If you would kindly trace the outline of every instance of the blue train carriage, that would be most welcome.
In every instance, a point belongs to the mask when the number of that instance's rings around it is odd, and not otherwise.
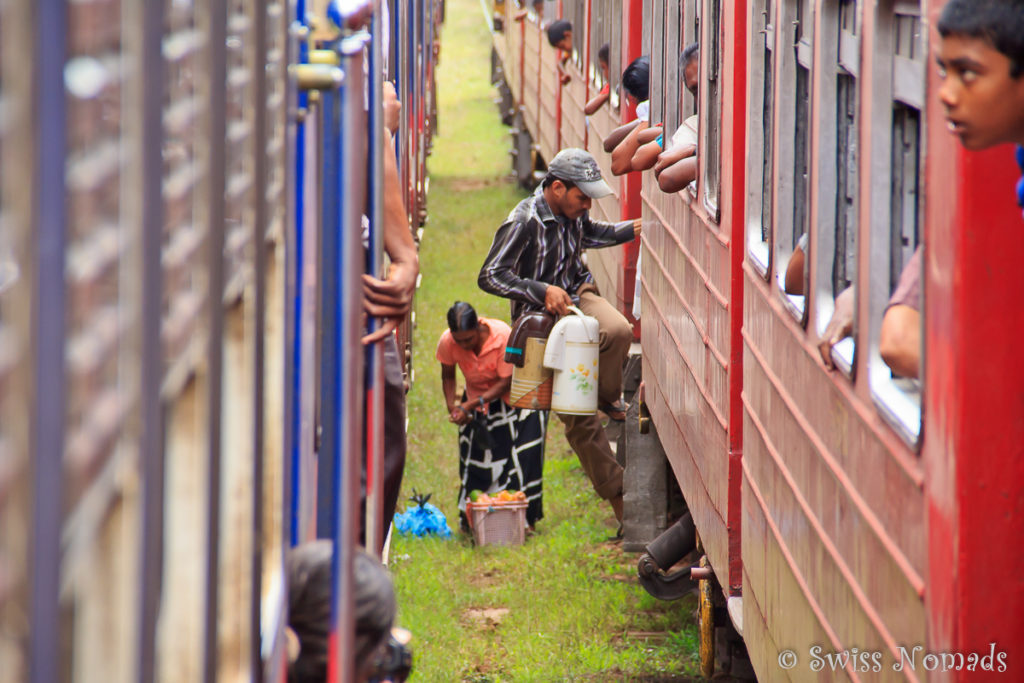
[[[432,2],[401,4],[386,26],[379,14],[369,25],[345,23],[362,5],[335,14],[336,38],[314,45],[307,22],[329,27],[328,10],[293,1],[162,3],[40,1],[0,5],[0,344],[0,656],[5,681],[282,679],[287,595],[283,558],[289,545],[328,534],[337,542],[335,680],[351,680],[350,556],[357,536],[358,462],[368,441],[371,473],[377,465],[380,417],[373,380],[376,357],[364,361],[359,273],[368,268],[382,272],[379,226],[380,145],[364,145],[380,127],[381,39],[389,34],[391,74],[410,112],[398,142],[407,203],[416,226],[425,195],[437,12]],[[370,60],[371,102],[362,102],[363,59]],[[359,239],[363,213],[371,218],[369,258]]]

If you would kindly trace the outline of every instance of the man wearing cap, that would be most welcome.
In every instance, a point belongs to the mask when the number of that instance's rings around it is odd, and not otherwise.
[[[622,314],[600,296],[591,274],[582,259],[584,249],[615,246],[635,239],[640,233],[640,219],[612,224],[591,220],[588,213],[593,199],[612,194],[593,157],[583,149],[571,148],[560,151],[550,162],[547,175],[533,195],[520,202],[497,231],[478,278],[478,284],[485,291],[511,300],[512,320],[529,311],[544,310],[560,316],[567,314],[569,305],[577,305],[584,313],[597,319],[600,326],[600,350],[599,401],[602,409],[613,419],[624,419],[625,408],[621,401],[622,369],[632,338],[632,327]],[[622,468],[616,461],[598,416],[559,416],[566,427],[566,436],[598,494],[611,504],[618,520],[622,520]]]

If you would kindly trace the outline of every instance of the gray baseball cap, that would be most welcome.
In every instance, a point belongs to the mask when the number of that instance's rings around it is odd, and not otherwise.
[[[558,179],[570,181],[576,185],[583,193],[592,198],[599,198],[612,194],[612,190],[602,178],[600,168],[592,155],[583,149],[577,148],[568,148],[560,151],[551,161],[548,166],[548,172]]]

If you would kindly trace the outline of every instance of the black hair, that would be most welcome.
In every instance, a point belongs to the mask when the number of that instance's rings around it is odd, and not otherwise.
[[[622,85],[626,92],[641,102],[649,99],[650,58],[646,56],[641,56],[631,62],[623,72],[622,79]]]
[[[553,22],[546,28],[549,45],[556,46],[564,37],[566,33],[572,31],[572,24],[567,20],[561,19]]]
[[[606,64],[610,64],[610,46],[607,42],[599,48],[598,53],[598,59]]]
[[[982,39],[988,42],[997,50],[1010,60],[1010,76],[1018,79],[1024,72],[1024,3],[1020,0],[950,0],[943,8],[937,24],[937,30],[942,37],[958,35]]]
[[[531,3],[533,7],[543,6],[545,2],[545,0],[532,0],[532,3]]]
[[[577,185],[572,181],[559,178],[549,172],[542,181],[541,186],[542,189],[546,189],[556,180],[560,182],[565,186],[566,190],[570,190]]]
[[[332,590],[331,571],[333,543],[327,539],[303,544],[289,551],[286,563],[289,588],[289,603],[288,624],[299,639],[301,649],[297,659],[288,666],[288,683],[309,683],[326,681]],[[358,550],[353,559],[355,639],[355,663],[358,671],[372,663],[371,655],[387,640],[396,612],[396,601],[390,577],[382,565],[365,551]]]
[[[699,42],[693,42],[686,46],[681,53],[679,65],[680,71],[682,71],[692,62],[699,58]]]
[[[448,325],[451,332],[461,332],[478,329],[478,317],[476,311],[469,303],[456,301],[448,311],[447,316]]]

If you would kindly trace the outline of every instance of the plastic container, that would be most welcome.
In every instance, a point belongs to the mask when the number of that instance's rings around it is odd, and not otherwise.
[[[473,532],[476,544],[480,546],[489,545],[521,545],[525,542],[526,512],[529,503],[523,501],[509,501],[505,502],[479,503],[466,502],[468,522]]]

